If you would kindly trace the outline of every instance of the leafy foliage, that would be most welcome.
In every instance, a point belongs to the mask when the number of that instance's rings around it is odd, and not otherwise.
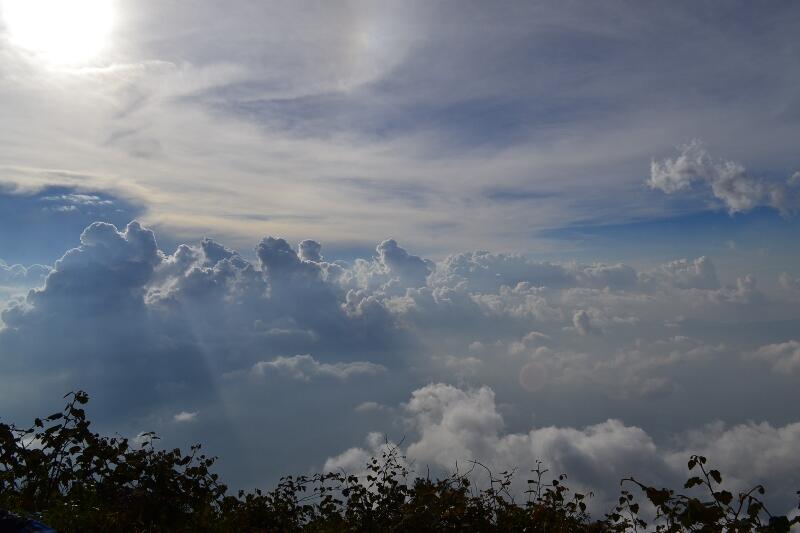
[[[645,485],[631,477],[623,480],[638,486],[656,509],[655,530],[659,532],[706,531],[744,532],[757,531],[788,532],[792,525],[800,523],[800,516],[790,521],[786,516],[772,516],[757,495],[765,494],[764,486],[758,485],[736,496],[721,486],[722,476],[719,470],[708,468],[706,457],[694,455],[688,461],[688,470],[700,475],[691,475],[684,484],[685,489],[697,487],[705,490],[706,498],[687,496],[666,488],[659,489]],[[621,524],[624,529],[643,529],[647,524],[637,516],[639,508],[628,491],[624,490],[617,507],[609,517],[611,522]]]
[[[569,491],[564,474],[547,482],[546,471],[539,462],[527,481],[526,502],[516,502],[510,489],[514,471],[495,473],[476,461],[468,471],[440,479],[411,475],[398,448],[387,446],[381,457],[372,459],[366,466],[366,477],[337,473],[282,478],[274,489],[229,495],[226,487],[211,470],[215,458],[201,454],[199,445],[192,446],[188,455],[177,449],[160,451],[154,447],[155,435],[149,432],[137,447],[124,438],[102,436],[92,432],[83,407],[88,401],[87,393],[80,391],[68,394],[65,410],[34,421],[33,427],[24,429],[0,423],[0,508],[43,521],[61,531],[127,531],[374,532],[504,531],[513,532],[642,531],[649,529],[666,532],[686,531],[721,532],[766,531],[785,532],[800,520],[770,515],[759,496],[765,493],[761,485],[736,496],[721,487],[722,474],[707,466],[706,457],[692,456],[687,466],[692,474],[684,487],[706,489],[706,499],[684,495],[669,489],[656,489],[631,478],[622,481],[637,487],[655,509],[652,525],[644,519],[633,493],[623,487],[618,505],[601,520],[592,520],[587,512],[586,495]],[[489,487],[479,489],[469,480],[477,467],[488,473]]]

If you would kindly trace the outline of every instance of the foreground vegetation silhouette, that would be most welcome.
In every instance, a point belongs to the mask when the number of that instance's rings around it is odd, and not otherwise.
[[[144,441],[134,444],[124,438],[103,436],[92,432],[83,407],[89,400],[87,393],[80,391],[68,394],[65,410],[35,421],[30,429],[0,423],[0,516],[0,526],[35,519],[63,532],[120,531],[370,532],[375,531],[415,532],[440,531],[510,532],[635,531],[757,531],[786,532],[800,520],[770,514],[759,497],[765,493],[761,485],[737,495],[723,489],[721,473],[709,467],[705,457],[692,456],[687,464],[691,474],[684,487],[702,493],[693,497],[669,489],[652,487],[632,478],[623,479],[619,503],[602,518],[591,518],[587,512],[586,495],[569,491],[563,475],[548,481],[540,463],[533,471],[524,502],[517,502],[510,491],[513,472],[490,473],[488,487],[479,490],[470,481],[470,475],[457,473],[443,479],[411,476],[397,447],[387,447],[381,458],[373,458],[366,466],[366,477],[337,473],[284,477],[272,491],[240,492],[233,497],[211,469],[216,458],[203,455],[199,444],[188,451],[155,449],[153,433],[144,434]],[[653,513],[642,513],[635,494],[640,494]]]

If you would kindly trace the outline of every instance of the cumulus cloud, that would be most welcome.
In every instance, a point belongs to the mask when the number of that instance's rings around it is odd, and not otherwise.
[[[318,274],[317,268],[302,261],[285,239],[269,237],[261,241],[256,249],[257,256],[264,270],[271,279],[280,279],[292,276],[306,276],[313,277]]]
[[[173,417],[174,422],[179,423],[184,423],[193,422],[197,420],[198,412],[193,412],[182,411],[175,414]]]
[[[519,341],[512,342],[509,346],[509,352],[512,354],[517,354],[525,352],[528,349],[539,344],[546,343],[552,339],[549,336],[543,333],[534,331],[528,333]],[[474,348],[479,348],[479,345]]]
[[[616,497],[620,478],[632,475],[648,483],[673,485],[686,476],[685,461],[693,453],[704,453],[726,472],[737,472],[729,481],[738,488],[764,482],[781,490],[791,489],[798,480],[796,475],[787,480],[786,472],[797,472],[800,462],[800,423],[791,423],[781,427],[752,423],[729,426],[719,422],[688,432],[672,445],[658,445],[652,436],[641,428],[613,419],[581,427],[544,426],[517,433],[505,431],[504,417],[498,412],[494,390],[487,387],[463,389],[437,382],[415,390],[403,408],[403,415],[415,434],[401,449],[409,462],[420,472],[430,467],[442,472],[452,472],[477,460],[495,472],[534,467],[539,460],[553,473],[568,473],[571,487],[596,493],[592,504],[601,509]],[[325,462],[326,470],[362,471],[368,458],[380,454],[387,444],[378,433],[370,433],[364,448],[351,448]],[[513,488],[520,496],[526,487],[523,479],[517,479]],[[780,503],[786,504],[792,496],[790,491],[779,496]]]
[[[709,457],[725,476],[725,481],[740,490],[761,483],[769,489],[768,498],[775,500],[777,510],[782,513],[796,507],[796,499],[792,501],[791,496],[800,482],[800,422],[791,422],[784,425],[775,425],[768,422],[758,422],[748,421],[740,424],[730,425],[718,421],[676,436],[677,445],[669,452],[667,460],[676,470],[682,466],[688,453],[695,453]]]
[[[486,251],[451,254],[439,265],[434,276],[435,283],[453,286],[462,283],[469,289],[480,292],[488,292],[495,291],[504,285],[512,287],[524,282],[538,287],[543,286],[560,288],[574,286],[620,289],[633,288],[637,283],[636,271],[628,265],[595,263],[590,265],[564,264],[531,260],[521,255],[511,254],[496,254]]]
[[[794,189],[796,181],[792,176],[783,183],[769,181],[751,176],[742,165],[733,161],[715,161],[700,141],[695,140],[678,148],[680,153],[676,158],[666,158],[660,161],[652,160],[650,177],[647,182],[650,187],[671,194],[687,191],[696,183],[710,187],[713,196],[722,202],[730,214],[749,211],[758,206],[769,206],[788,216],[794,213],[800,205],[800,192]]]
[[[318,377],[326,377],[338,379],[345,379],[358,375],[372,375],[385,371],[386,367],[373,363],[360,361],[354,362],[321,363],[308,354],[289,357],[279,357],[271,361],[262,361],[255,364],[250,371],[252,375],[263,375],[273,372],[286,375],[299,380],[308,381]]]
[[[19,287],[36,287],[41,285],[51,270],[50,266],[36,264],[28,266],[17,264],[10,265],[0,259],[0,287],[4,286]]]
[[[761,291],[757,288],[757,279],[751,273],[744,276],[736,278],[736,286],[724,287],[719,290],[710,293],[711,297],[718,300],[736,303],[749,304],[763,302],[765,297]]]
[[[643,274],[642,277],[645,282],[654,282],[659,284],[682,289],[719,289],[719,283],[715,266],[709,258],[703,256],[693,260],[681,259],[669,262]]]
[[[585,354],[580,338],[605,331],[638,330],[652,323],[663,324],[679,315],[718,313],[765,301],[752,276],[741,277],[735,286],[720,286],[714,265],[708,258],[677,260],[639,274],[629,265],[592,263],[587,265],[535,262],[520,256],[477,252],[452,255],[437,264],[409,253],[392,239],[381,243],[373,260],[358,259],[351,264],[324,262],[318,242],[304,240],[296,250],[284,239],[267,237],[256,246],[257,263],[251,263],[236,252],[208,238],[195,245],[180,245],[170,256],[159,251],[153,233],[134,221],[121,231],[109,224],[94,223],[83,232],[80,245],[57,261],[44,286],[31,292],[23,302],[11,302],[2,315],[8,330],[0,339],[47,359],[50,351],[65,350],[103,361],[99,347],[117,352],[135,352],[133,359],[152,360],[171,369],[163,374],[165,380],[179,380],[183,371],[206,372],[209,349],[215,352],[212,360],[221,374],[252,367],[307,377],[345,375],[377,369],[351,362],[403,366],[409,353],[420,352],[439,368],[448,368],[460,377],[479,376],[486,357],[495,352],[529,355],[542,346],[553,346],[558,354]],[[595,362],[607,360],[632,349],[622,344],[624,335],[616,345],[596,346]],[[102,335],[72,335],[89,327],[100,328]],[[36,350],[24,346],[37,338]]]
[[[769,363],[775,371],[787,374],[796,374],[800,375],[800,342],[796,340],[791,341],[767,345],[761,347],[748,356],[752,359],[757,359],[765,361]]]
[[[520,411],[544,402],[552,407],[540,413],[547,421],[536,436],[550,423],[578,443],[617,435],[643,445],[653,428],[604,421],[622,412],[646,419],[650,409],[668,404],[689,411],[699,425],[710,420],[708,413],[694,410],[697,395],[712,392],[720,398],[738,398],[745,378],[759,383],[784,379],[795,371],[790,348],[758,348],[786,343],[786,329],[800,322],[800,309],[793,300],[772,301],[759,291],[754,277],[742,276],[735,285],[723,283],[710,258],[680,259],[641,272],[626,264],[537,262],[520,255],[471,252],[453,255],[435,263],[384,240],[372,258],[327,262],[317,241],[302,241],[296,248],[283,239],[268,236],[257,245],[254,261],[212,239],[180,245],[170,255],[159,250],[154,233],[134,221],[121,229],[99,222],[84,229],[79,245],[56,262],[43,285],[6,304],[0,336],[0,385],[13,392],[0,401],[42,402],[44,389],[87,388],[116,419],[135,416],[169,421],[187,405],[203,415],[204,426],[213,427],[221,403],[245,417],[258,405],[259,415],[292,432],[291,420],[275,420],[269,405],[288,399],[316,413],[314,406],[325,404],[327,431],[353,416],[354,424],[385,423],[380,430],[397,430],[386,417],[356,415],[392,405],[427,381],[447,381],[463,388],[433,388],[415,395],[404,411],[424,438],[413,450],[427,460],[444,460],[434,445],[440,439],[475,454],[520,440],[535,445],[518,427]],[[590,424],[570,407],[577,401],[607,415]],[[251,419],[240,421],[252,442],[266,443]],[[734,406],[713,415],[736,422],[742,416]],[[731,369],[732,379],[714,379],[720,365]],[[662,422],[685,428],[679,415],[667,415]],[[489,438],[467,432],[460,422],[480,428]],[[450,429],[469,437],[460,444],[451,442]],[[748,360],[725,356],[745,352],[763,353]],[[505,434],[506,420],[515,420],[517,428]],[[298,397],[297,382],[312,384]],[[505,398],[502,407],[494,403],[494,391]],[[438,420],[422,427],[420,420]]]
[[[100,320],[106,317],[141,312],[144,307],[145,286],[161,260],[153,232],[143,228],[136,222],[132,222],[121,233],[113,225],[105,223],[95,223],[86,228],[80,238],[81,245],[69,251],[55,263],[42,288],[32,290],[27,297],[27,307],[13,307],[3,312],[3,322],[12,327],[24,327],[32,323],[53,319],[59,323],[75,320]]]
[[[579,334],[584,336],[591,334],[601,334],[600,330],[595,327],[592,323],[589,315],[586,311],[581,309],[576,311],[573,316],[572,322],[574,327]]]
[[[322,262],[321,248],[321,244],[312,240],[304,240],[299,243],[299,258],[305,261],[309,261],[318,263]]]
[[[432,269],[432,263],[421,258],[410,254],[404,249],[393,239],[388,239],[379,244],[377,248],[378,255],[378,259],[383,266],[392,274],[397,276],[402,284],[407,287],[417,287],[424,286],[428,275]]]
[[[564,287],[576,283],[576,275],[564,266],[552,263],[532,261],[520,255],[506,254],[496,254],[486,251],[452,254],[442,262],[435,275],[435,282],[452,286],[462,283],[470,290],[478,292],[494,292],[502,286],[515,286],[523,281],[536,286]]]
[[[370,432],[367,436],[365,440],[367,448],[353,447],[335,456],[327,458],[322,469],[326,472],[336,472],[359,473],[363,472],[368,461],[373,457],[381,457],[384,452],[390,453],[395,447],[395,444],[387,440],[384,435],[378,432]],[[409,466],[405,462],[401,456],[398,461],[405,466]]]
[[[434,263],[415,255],[411,254],[397,243],[394,239],[389,239],[380,243],[376,248],[376,256],[372,260],[356,259],[351,266],[342,273],[341,281],[346,286],[361,290],[375,291],[383,294],[402,295],[407,288],[417,288],[426,286],[428,277],[435,267]]]

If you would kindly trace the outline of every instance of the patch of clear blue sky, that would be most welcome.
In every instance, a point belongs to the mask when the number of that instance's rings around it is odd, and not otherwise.
[[[644,267],[679,258],[691,258],[705,255],[712,258],[721,274],[740,275],[747,272],[754,272],[767,280],[785,271],[799,273],[800,267],[800,217],[784,218],[771,208],[761,208],[748,213],[731,215],[724,211],[705,211],[681,216],[613,225],[600,225],[573,226],[543,231],[542,236],[559,242],[566,250],[551,254],[538,254],[542,256],[553,255],[561,259],[570,258],[580,261],[621,261]]]
[[[87,191],[65,186],[51,186],[32,193],[15,192],[12,187],[0,185],[0,258],[8,263],[33,264],[51,264],[63,255],[66,250],[79,244],[82,230],[95,221],[105,221],[122,228],[131,220],[136,218],[143,212],[143,208],[129,201],[115,197],[105,192]]]

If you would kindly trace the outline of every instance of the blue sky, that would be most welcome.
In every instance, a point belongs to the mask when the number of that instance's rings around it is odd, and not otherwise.
[[[0,0],[0,418],[17,420],[43,412],[74,386],[90,391],[100,426],[133,437],[152,428],[170,443],[207,442],[234,486],[268,485],[287,472],[340,467],[357,471],[385,433],[418,462],[446,471],[453,457],[483,460],[502,469],[543,459],[606,499],[614,496],[594,462],[607,464],[610,477],[649,472],[666,482],[679,478],[687,453],[709,453],[741,483],[764,481],[790,496],[800,480],[800,422],[796,415],[800,369],[800,158],[796,149],[800,130],[800,5],[784,1],[756,8],[748,2],[500,2],[323,2],[76,0],[70,10],[46,0],[33,12],[17,0]],[[770,449],[756,460],[744,451]]]

